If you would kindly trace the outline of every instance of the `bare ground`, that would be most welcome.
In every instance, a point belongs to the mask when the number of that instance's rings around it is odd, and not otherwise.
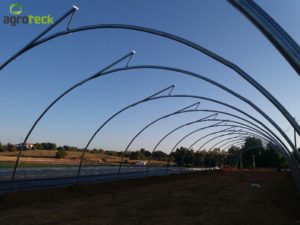
[[[0,196],[0,224],[6,225],[33,224],[38,225],[42,224],[73,225],[113,224],[128,225],[143,224],[150,225],[157,224],[187,225],[191,224],[210,225],[285,225],[300,224],[300,202],[289,173],[264,171],[246,171],[240,172],[228,171],[222,172],[197,173],[186,175],[171,175],[167,177],[155,177],[136,180],[112,182],[100,184],[92,184],[53,189],[48,189],[7,194]],[[259,183],[263,188],[250,188],[250,183]]]
[[[20,158],[20,162],[29,163],[55,164],[78,165],[82,154],[82,152],[69,151],[65,159],[59,159],[55,158],[57,150],[27,150],[22,152],[22,157]],[[86,152],[83,163],[91,164],[92,163],[99,163],[99,159],[105,159],[105,163],[120,163],[122,157],[103,154]],[[0,162],[15,162],[18,151],[12,152],[0,152]],[[152,164],[166,164],[166,161],[151,160]],[[128,163],[133,164],[140,160],[131,160],[127,157],[124,157],[124,162],[126,159]]]

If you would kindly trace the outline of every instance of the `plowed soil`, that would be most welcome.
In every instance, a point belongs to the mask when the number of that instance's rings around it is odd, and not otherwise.
[[[120,181],[97,184],[90,184],[58,188],[12,193],[0,196],[0,224],[9,225],[33,224],[38,225],[46,224],[69,225],[103,225],[136,225],[157,225],[161,224],[176,225],[187,225],[191,224],[208,225],[295,225],[300,224],[300,202],[291,177],[288,172],[263,171],[220,171],[218,172],[206,172],[183,175],[172,175],[165,177],[156,177],[125,181]],[[250,188],[252,183],[259,184],[262,188]]]

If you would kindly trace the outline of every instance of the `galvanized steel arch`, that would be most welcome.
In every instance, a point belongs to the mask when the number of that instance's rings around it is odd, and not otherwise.
[[[221,84],[203,76],[192,72],[176,68],[171,67],[157,66],[153,65],[133,66],[130,67],[128,66],[110,70],[106,70],[117,64],[127,58],[131,57],[133,53],[132,52],[127,54],[115,62],[101,70],[101,71],[77,83],[64,92],[53,101],[43,112],[38,118],[27,134],[23,142],[25,144],[33,130],[37,124],[42,118],[52,107],[54,105],[61,99],[70,92],[76,88],[91,80],[92,80],[101,76],[107,75],[115,72],[127,70],[146,69],[155,69],[169,71],[178,72],[178,73],[190,75],[210,83],[222,89],[240,99],[248,104],[257,111],[264,117],[281,133],[293,149],[294,147],[292,142],[276,123],[269,117],[257,106],[253,103],[247,99]],[[18,155],[13,174],[12,180],[14,179],[14,175],[21,155],[22,150],[20,150]],[[268,127],[267,129],[274,134]],[[266,127],[263,123],[262,126]],[[278,138],[279,141],[283,142]],[[252,116],[251,118],[255,120]]]
[[[91,25],[74,28],[73,29],[69,28],[65,31],[58,32],[48,36],[48,37],[41,39],[44,35],[61,21],[69,15],[75,12],[74,7],[68,11],[56,22],[51,26],[44,32],[32,41],[26,46],[7,60],[5,63],[0,66],[0,70],[2,69],[9,63],[18,56],[29,50],[34,47],[51,40],[57,37],[72,33],[80,32],[88,30],[101,29],[119,29],[132,30],[151,34],[166,38],[182,44],[192,48],[200,52],[222,64],[234,71],[248,82],[254,87],[270,101],[282,114],[289,122],[300,135],[300,128],[298,124],[295,120],[280,102],[270,93],[252,77],[238,66],[232,62],[209,50],[200,45],[188,40],[170,33],[165,32],[150,28],[146,27],[124,24],[103,24]]]

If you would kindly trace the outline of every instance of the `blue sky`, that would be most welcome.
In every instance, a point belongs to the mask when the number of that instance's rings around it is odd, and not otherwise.
[[[0,100],[1,104],[0,129],[0,141],[16,143],[21,141],[40,112],[57,96],[73,84],[93,74],[133,49],[137,52],[130,65],[150,64],[174,66],[202,74],[227,86],[253,101],[278,123],[292,140],[293,130],[285,119],[267,100],[245,81],[232,71],[194,50],[166,39],[133,31],[115,30],[94,30],[64,36],[37,47],[19,57],[0,72]],[[197,43],[236,63],[266,88],[300,121],[299,88],[299,77],[296,73],[280,54],[269,42],[251,23],[226,1],[181,1],[177,0],[155,1],[68,1],[20,1],[16,2],[23,5],[23,15],[51,15],[55,20],[74,4],[81,8],[74,17],[71,27],[103,23],[119,23],[146,26],[178,35]],[[51,141],[60,145],[64,144],[83,147],[95,129],[112,114],[122,108],[170,85],[175,84],[174,94],[191,94],[215,98],[236,106],[263,120],[253,109],[230,95],[200,80],[174,73],[150,70],[121,72],[100,78],[77,89],[52,108],[31,135],[29,142]],[[90,147],[109,149],[123,150],[133,136],[148,123],[159,117],[196,102],[192,99],[165,99],[144,104],[124,112],[105,127]],[[0,59],[1,63],[47,27],[46,25],[18,25],[13,27],[0,22]],[[300,37],[299,23],[300,19],[299,9],[300,2],[296,0],[280,1],[255,1],[264,9],[299,43]],[[144,132],[133,144],[131,149],[145,148],[150,150],[163,135],[178,126],[205,116],[205,113],[187,113],[161,121]],[[194,124],[173,134],[160,145],[159,149],[169,151],[179,139],[193,129],[199,128],[199,124]],[[1,1],[0,6],[0,19],[9,14],[9,5],[17,1]],[[232,112],[228,109],[202,100],[200,109],[216,109]],[[199,132],[183,141],[182,146],[188,146],[205,132]],[[51,33],[66,29],[67,20],[50,32]]]

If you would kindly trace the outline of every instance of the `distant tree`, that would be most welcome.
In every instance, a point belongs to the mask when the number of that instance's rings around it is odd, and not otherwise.
[[[261,166],[258,160],[258,159],[261,155],[265,149],[264,148],[261,140],[257,138],[251,137],[247,137],[244,146],[241,150],[243,152],[242,159],[244,168],[245,167],[252,168],[253,160],[253,156],[255,159],[256,166]]]
[[[130,160],[141,160],[145,159],[145,158],[144,154],[140,151],[133,151],[135,152],[131,152],[130,157],[129,155]]]
[[[34,148],[38,150],[56,150],[57,148],[56,144],[54,143],[46,142],[48,143],[44,142],[42,143],[36,143],[34,144]]]
[[[225,152],[220,150],[219,148],[214,148],[216,149],[213,149],[210,153],[215,162],[215,166],[222,167],[224,164],[226,156]]]
[[[62,150],[57,150],[56,155],[55,157],[58,158],[65,158],[67,155],[67,151],[64,149],[60,149]]]
[[[217,164],[216,153],[215,153],[211,151],[206,151],[205,157],[204,160],[204,166],[207,167],[213,167],[217,166]]]
[[[192,165],[194,162],[194,157],[195,155],[193,150],[188,150],[186,147],[184,150],[184,154],[181,159],[180,165]]]
[[[0,141],[0,152],[6,151],[5,150],[5,149]]]
[[[57,146],[57,150],[63,150],[65,148],[63,146],[59,146],[58,148]]]
[[[7,146],[7,151],[12,152],[12,151],[16,151],[16,149],[15,145],[14,145],[10,143],[8,143]]]
[[[137,160],[138,158],[138,152],[134,151],[135,152],[131,152],[129,156],[129,159],[132,160]]]
[[[142,147],[139,151],[135,151],[129,152],[125,156],[129,157],[132,160],[145,160],[145,159],[150,157],[151,155],[151,153],[143,148]]]
[[[142,155],[144,155],[145,158],[149,158],[151,156],[151,152],[146,150],[143,148],[141,148],[140,151]]]
[[[231,166],[235,166],[234,164],[239,158],[240,157],[240,153],[241,149],[235,146],[231,146],[228,150],[228,155],[226,159],[225,160],[225,164]]]
[[[43,143],[44,147],[42,148],[45,150],[56,150],[56,146],[57,147],[55,143],[54,143],[46,142],[48,143]]]
[[[176,164],[179,165],[180,165],[185,162],[182,162],[183,157],[185,154],[187,150],[187,148],[181,147],[179,148],[177,148],[175,152],[172,153],[173,157],[174,156]]]
[[[195,158],[194,161],[194,165],[197,166],[203,167],[204,165],[204,160],[206,152],[202,151],[198,151],[194,153]]]
[[[132,152],[128,151],[124,153],[124,157],[130,157],[131,153]]]
[[[246,167],[252,168],[253,163],[254,161],[252,160],[255,160],[255,166],[258,167],[272,167],[270,168],[279,167],[285,167],[287,163],[284,158],[279,152],[278,148],[272,143],[271,142],[267,143],[266,147],[264,147],[260,139],[259,139],[251,137],[247,138],[244,146],[241,150],[243,153],[242,157],[243,161],[243,166]]]
[[[64,145],[63,148],[64,150],[68,151],[72,148],[70,146],[66,145]]]
[[[107,153],[105,154],[112,156],[119,156],[119,153],[115,151],[108,150],[104,152]]]
[[[158,160],[167,160],[168,159],[168,155],[165,153],[161,151],[154,151],[153,154],[153,159]]]
[[[34,145],[35,149],[39,150],[43,150],[43,146],[39,143],[35,143]]]
[[[276,167],[280,168],[285,167],[287,163],[285,160],[284,156],[279,153],[278,149],[273,143],[269,142],[267,145],[265,150],[259,159],[260,164],[264,167]]]

